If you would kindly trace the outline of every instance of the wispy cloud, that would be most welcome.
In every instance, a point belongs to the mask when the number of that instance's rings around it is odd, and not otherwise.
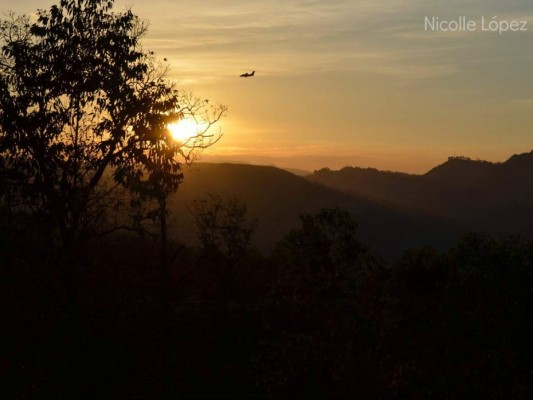
[[[495,155],[512,151],[503,145],[511,143],[516,151],[533,146],[529,128],[533,125],[531,70],[533,66],[533,5],[530,0],[306,0],[264,0],[257,2],[246,0],[116,0],[117,11],[131,6],[136,14],[150,22],[150,30],[142,44],[168,60],[172,78],[213,100],[222,101],[230,107],[228,124],[223,125],[224,137],[213,151],[226,158],[278,160],[286,165],[306,168],[306,159],[314,167],[362,162],[387,168],[402,164],[412,170],[435,164],[435,156],[446,158],[448,151],[483,148]],[[529,31],[510,34],[425,32],[424,16],[435,16],[451,19],[463,15],[479,21],[482,16],[529,21]],[[2,7],[30,14],[59,0],[3,0]],[[239,80],[238,74],[254,69],[259,72],[253,80]],[[372,155],[368,149],[373,143],[384,147]],[[405,157],[391,157],[400,147]],[[481,150],[476,156],[485,156]]]
[[[240,69],[259,64],[263,75],[286,75],[333,71],[371,71],[378,74],[397,74],[402,77],[417,75],[423,77],[452,73],[454,69],[448,65],[440,65],[437,59],[430,63],[426,61],[418,65],[404,56],[414,49],[403,50],[390,40],[395,38],[394,27],[401,32],[406,29],[404,17],[419,1],[385,0],[341,1],[305,1],[285,2],[270,0],[265,2],[231,1],[217,2],[217,7],[204,7],[201,2],[161,3],[161,7],[157,7],[157,1],[152,1],[149,9],[140,3],[133,6],[141,15],[146,14],[158,20],[158,26],[153,25],[145,43],[167,57],[181,74],[181,79],[192,80],[207,76],[216,76],[222,79],[233,75]]]

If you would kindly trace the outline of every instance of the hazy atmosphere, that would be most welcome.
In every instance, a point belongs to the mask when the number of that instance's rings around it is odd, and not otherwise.
[[[0,399],[379,399],[533,399],[532,367],[533,309],[533,8],[531,1],[313,0],[288,1],[52,0],[38,1],[0,0],[0,217]]]
[[[454,154],[502,162],[512,154],[533,149],[533,105],[531,71],[533,67],[533,4],[526,0],[464,2],[455,0],[418,1],[414,0],[302,1],[201,1],[116,1],[115,8],[120,11],[128,7],[151,25],[143,42],[146,48],[169,60],[171,77],[200,95],[228,106],[227,117],[221,122],[224,139],[202,156],[204,161],[238,161],[314,170],[325,166],[337,168],[349,165],[421,173]],[[464,16],[477,22],[480,28],[474,32],[425,32],[424,21],[425,16],[455,19]],[[499,19],[528,20],[530,28],[527,32],[481,32],[481,18],[488,20],[495,16]],[[3,1],[1,8],[30,13],[49,4],[45,1]],[[241,72],[257,70],[254,79],[238,79]]]

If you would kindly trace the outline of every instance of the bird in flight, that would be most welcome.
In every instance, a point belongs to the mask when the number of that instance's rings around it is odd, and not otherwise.
[[[240,77],[246,78],[251,77],[253,77],[255,73],[255,69],[253,72],[249,73],[247,72],[240,75]]]

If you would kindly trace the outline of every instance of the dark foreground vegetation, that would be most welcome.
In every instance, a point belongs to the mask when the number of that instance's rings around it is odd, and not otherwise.
[[[517,237],[503,240],[481,235],[468,235],[446,252],[421,247],[419,239],[441,245],[451,238],[444,223],[382,207],[355,197],[271,169],[222,166],[222,175],[186,176],[183,165],[193,162],[197,150],[213,145],[220,137],[207,129],[222,117],[226,108],[183,93],[165,76],[167,68],[140,44],[147,26],[130,11],[112,12],[113,0],[63,0],[29,18],[10,14],[0,25],[0,397],[9,399],[42,398],[62,399],[256,397],[508,399],[532,398],[531,346],[533,307],[533,243]],[[203,192],[192,204],[193,225],[172,225],[172,218],[185,215],[171,199],[185,179]],[[168,126],[190,117],[208,126],[185,143],[172,138]],[[262,188],[248,193],[243,201],[229,197],[204,197],[208,182],[238,192],[242,186]],[[246,202],[259,214],[263,209],[263,243],[273,251],[258,251],[252,246],[256,223],[247,213]],[[280,218],[290,220],[303,211],[299,227],[278,236]],[[176,242],[192,234],[197,235],[197,247]],[[349,206],[348,213],[332,207],[336,204]],[[352,215],[361,223],[361,239]]]
[[[202,246],[194,250],[171,242],[170,305],[169,326],[161,328],[160,285],[157,240],[122,234],[89,241],[66,261],[47,231],[36,224],[19,229],[2,230],[1,247],[2,338],[0,398],[155,398],[159,396],[272,395],[276,398],[308,397],[329,398],[449,398],[526,399],[532,396],[531,346],[533,311],[533,243],[519,238],[496,241],[485,235],[467,235],[448,252],[441,254],[430,248],[408,250],[394,263],[386,264],[358,241],[355,222],[341,210],[326,210],[302,217],[300,227],[287,234],[270,257],[262,256],[249,246],[254,224],[246,221],[243,204],[212,198],[196,203],[196,220]],[[62,269],[66,263],[80,266],[75,319],[69,313],[73,298],[65,291]],[[169,338],[161,338],[168,327]]]

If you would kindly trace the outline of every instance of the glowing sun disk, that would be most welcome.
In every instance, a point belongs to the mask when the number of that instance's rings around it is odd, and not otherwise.
[[[179,121],[168,125],[167,127],[171,133],[172,137],[177,141],[182,143],[186,143],[190,139],[199,134],[200,128],[198,124],[193,120],[187,119],[183,119]]]

